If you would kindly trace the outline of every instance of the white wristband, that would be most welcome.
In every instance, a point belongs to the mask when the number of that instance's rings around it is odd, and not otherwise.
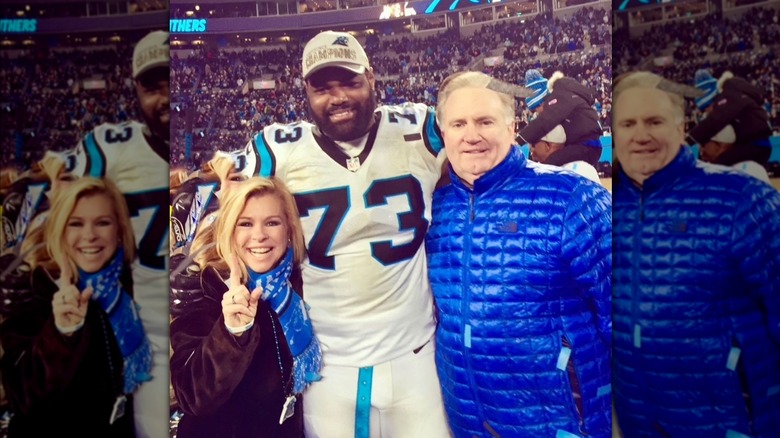
[[[252,319],[249,323],[243,326],[237,327],[232,327],[227,325],[227,322],[225,322],[225,326],[230,333],[233,334],[237,334],[242,333],[248,330],[252,327],[254,323],[254,319]]]
[[[63,327],[59,325],[58,325],[55,320],[55,326],[61,334],[69,334],[74,332],[78,330],[83,327],[85,323],[85,319],[84,318],[81,322],[75,325],[68,327]]]

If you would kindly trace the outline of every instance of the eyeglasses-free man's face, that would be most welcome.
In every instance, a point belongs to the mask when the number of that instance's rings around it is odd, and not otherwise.
[[[682,110],[676,107],[666,92],[653,88],[636,87],[628,89],[619,94],[613,106],[614,122],[613,135],[616,156],[626,174],[640,186],[645,180],[669,164],[679,152],[685,137]]]
[[[505,107],[496,92],[483,88],[473,88],[467,87],[456,90],[446,99],[442,113],[441,128],[449,162],[458,176],[467,183],[473,185],[474,181],[499,164],[508,154],[515,137],[513,118],[509,116]]]
[[[319,129],[333,140],[342,141],[349,141],[359,138],[368,132],[373,122],[373,114],[376,107],[376,99],[374,89],[375,83],[373,73],[369,70],[364,74],[356,74],[345,69],[334,67],[327,67],[313,73],[306,81],[305,87],[312,117]]]

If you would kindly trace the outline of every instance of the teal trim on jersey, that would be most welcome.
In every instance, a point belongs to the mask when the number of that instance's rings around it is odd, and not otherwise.
[[[105,163],[94,136],[94,132],[90,132],[85,138],[84,140],[86,152],[89,158],[90,167],[89,176],[99,178],[105,175]]]
[[[260,162],[260,167],[258,176],[265,178],[268,178],[272,176],[273,160],[270,150],[263,138],[262,132],[255,136],[254,140],[255,144],[255,148],[259,156]]]
[[[356,401],[355,428],[355,438],[370,438],[370,425],[371,397],[373,374],[373,367],[365,367],[359,369],[357,394]]]
[[[430,116],[426,118],[425,132],[428,139],[431,147],[437,155],[444,147],[443,142],[437,131],[436,126],[436,121],[435,114],[431,111]]]

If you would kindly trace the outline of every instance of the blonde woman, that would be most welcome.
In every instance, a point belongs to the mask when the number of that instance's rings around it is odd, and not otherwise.
[[[82,178],[68,184],[54,197],[43,231],[45,246],[34,251],[31,258],[33,301],[13,313],[2,325],[2,342],[5,353],[2,359],[3,383],[14,413],[9,428],[9,436],[92,436],[135,437],[131,395],[141,383],[150,379],[152,353],[134,302],[131,297],[132,285],[129,266],[135,256],[133,233],[126,204],[123,197],[110,181],[90,178]]]
[[[199,232],[192,249],[201,272],[204,304],[185,309],[172,321],[171,342],[174,353],[171,362],[171,379],[180,408],[185,413],[179,424],[178,436],[182,438],[223,436],[260,437],[301,437],[303,425],[300,395],[308,384],[317,379],[320,365],[320,350],[300,296],[301,288],[299,265],[305,254],[303,234],[294,198],[279,180],[252,178],[233,186],[228,194],[220,200],[221,206],[217,219]]]

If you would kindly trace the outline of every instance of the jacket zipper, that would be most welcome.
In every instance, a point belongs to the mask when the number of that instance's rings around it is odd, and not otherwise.
[[[583,404],[581,387],[574,362],[574,351],[565,335],[561,335],[563,347],[569,348],[570,352],[566,365],[565,370],[568,376],[570,389],[572,397],[572,402],[579,428],[579,432],[582,434],[587,435],[584,431],[584,423]]]
[[[641,249],[640,245],[641,241],[642,227],[645,218],[644,207],[644,194],[640,191],[639,208],[639,219],[635,221],[633,237],[633,252],[632,257],[635,266],[632,267],[632,281],[631,290],[632,308],[631,313],[633,325],[632,329],[634,330],[633,337],[633,341],[636,348],[639,348],[641,340],[641,330],[638,324],[639,293],[638,289],[639,285],[639,271],[636,265],[641,254]]]
[[[461,276],[461,298],[462,306],[461,310],[462,320],[462,341],[468,381],[471,388],[477,388],[473,373],[472,360],[470,352],[471,346],[471,327],[469,323],[469,311],[471,296],[469,289],[469,275],[470,259],[472,243],[472,235],[475,217],[475,197],[472,191],[469,195],[469,218],[464,235],[464,239],[463,266]],[[486,422],[481,403],[476,390],[471,390],[477,411],[478,417],[484,425]]]

